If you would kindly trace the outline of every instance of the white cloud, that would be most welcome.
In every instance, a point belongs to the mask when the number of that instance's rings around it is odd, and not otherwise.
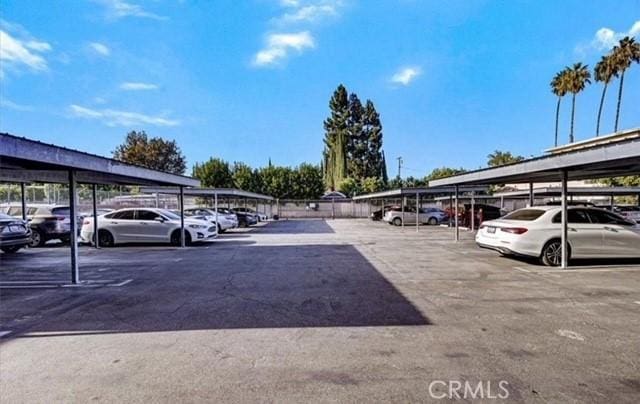
[[[280,0],[280,4],[284,7],[297,7],[300,5],[300,1],[298,0]]]
[[[1,20],[0,39],[0,77],[4,76],[4,70],[20,71],[25,68],[32,71],[46,71],[48,66],[43,54],[53,49],[48,43],[34,39],[23,29],[17,25],[10,24]]]
[[[93,0],[105,6],[107,10],[107,18],[112,19],[118,19],[126,17],[131,17],[148,18],[158,20],[167,20],[168,17],[159,15],[148,11],[144,10],[142,6],[133,3],[129,3],[123,0]]]
[[[180,124],[180,121],[166,118],[161,116],[153,116],[145,115],[140,113],[107,109],[92,109],[73,104],[69,108],[72,115],[76,117],[88,119],[96,119],[108,126],[122,126],[129,127],[141,125],[166,126],[176,126]]]
[[[89,44],[89,48],[94,52],[102,56],[109,56],[111,52],[109,48],[105,45],[101,43],[97,42],[93,42]]]
[[[24,112],[33,111],[33,107],[26,105],[18,104],[10,100],[5,97],[0,97],[0,106],[4,108],[11,109],[17,111]]]
[[[279,33],[269,34],[266,41],[267,45],[254,56],[254,65],[262,67],[276,64],[287,58],[291,50],[301,53],[306,49],[315,47],[315,43],[311,34],[307,31],[303,31],[296,33]]]
[[[158,86],[154,84],[149,83],[135,82],[125,82],[120,85],[120,89],[127,91],[136,91],[153,90],[158,89]]]
[[[274,20],[275,22],[284,24],[308,22],[316,22],[326,17],[332,17],[338,15],[337,7],[337,3],[326,3],[322,4],[312,4],[300,7],[290,12],[288,12],[279,17]]]
[[[604,27],[597,30],[593,39],[590,44],[590,46],[600,51],[612,49],[623,37],[628,36],[634,37],[640,35],[640,20],[637,20],[627,32],[617,32],[610,28]]]
[[[402,68],[394,74],[391,78],[391,83],[407,86],[416,78],[422,73],[421,68],[416,66],[411,67],[406,67]]]

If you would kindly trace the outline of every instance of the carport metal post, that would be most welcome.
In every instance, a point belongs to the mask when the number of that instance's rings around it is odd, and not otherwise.
[[[218,195],[217,191],[215,192],[214,193],[214,209],[215,215],[216,229],[216,233],[217,233],[219,228],[220,228],[218,220]]]
[[[529,207],[533,207],[534,205],[534,195],[533,186],[533,182],[529,182],[529,195],[528,193],[529,201]]]
[[[419,194],[420,193],[416,192],[416,232],[420,231],[419,230],[419,208],[419,203],[420,199]]]
[[[454,216],[455,237],[455,241],[458,242],[459,240],[459,229],[458,206],[458,202],[459,186],[455,184],[454,189],[454,204],[455,202],[454,212],[455,218]]]
[[[180,238],[181,242],[181,248],[184,248],[186,243],[185,242],[185,238],[184,217],[184,187],[180,186],[179,190],[180,190],[179,196],[180,214],[181,236]]]
[[[21,205],[22,219],[26,221],[26,196],[25,183],[21,181],[20,185],[21,193]]]
[[[612,193],[610,196],[610,209],[613,213],[614,209],[614,205],[615,201],[614,196]]]
[[[471,191],[471,219],[470,217],[471,223],[471,231],[474,231],[475,229],[475,204],[474,193],[475,192]]]
[[[70,239],[71,261],[71,280],[72,284],[78,284],[79,282],[78,254],[77,233],[77,215],[76,196],[77,192],[76,179],[76,174],[75,170],[68,170],[69,194],[70,228]]]
[[[402,221],[401,225],[404,230],[405,220],[405,211],[406,197],[402,196],[401,197],[401,213]]]
[[[94,245],[97,250],[99,247],[98,230],[98,226],[97,203],[97,185],[92,183],[92,200],[93,222],[93,229]]]
[[[567,170],[562,170],[561,189],[561,268],[566,269],[568,266],[568,220],[567,195],[568,191],[567,186],[568,178],[568,174]]]

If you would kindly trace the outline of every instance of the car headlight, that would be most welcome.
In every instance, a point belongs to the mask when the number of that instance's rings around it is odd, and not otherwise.
[[[192,224],[191,224],[187,226],[194,229],[204,229],[210,226],[206,225]]]

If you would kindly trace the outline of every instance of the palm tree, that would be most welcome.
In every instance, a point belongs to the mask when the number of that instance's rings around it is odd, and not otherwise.
[[[618,76],[618,72],[613,55],[613,53],[602,57],[600,62],[597,63],[594,69],[594,77],[595,81],[604,83],[604,85],[599,107],[597,118],[596,136],[599,136],[601,117],[603,106],[608,85],[613,78]]]
[[[552,93],[558,97],[556,110],[555,125],[555,135],[554,146],[557,147],[558,145],[558,136],[559,118],[560,106],[562,98],[566,95],[568,89],[567,86],[567,70],[565,69],[555,75],[550,84]]]
[[[615,126],[615,133],[618,129],[619,117],[625,71],[630,67],[633,62],[640,63],[640,44],[628,36],[620,40],[619,44],[614,47],[612,51],[615,66],[620,75],[620,81],[616,113]]]
[[[567,74],[568,76],[568,92],[572,93],[572,104],[571,123],[569,139],[569,143],[574,143],[574,127],[575,105],[575,100],[576,94],[582,91],[590,81],[591,74],[588,69],[588,66],[581,63],[575,63],[572,67],[568,68]]]

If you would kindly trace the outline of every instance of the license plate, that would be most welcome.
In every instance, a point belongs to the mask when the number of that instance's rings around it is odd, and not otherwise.
[[[496,232],[496,227],[488,227],[487,230],[488,233],[493,234]]]

